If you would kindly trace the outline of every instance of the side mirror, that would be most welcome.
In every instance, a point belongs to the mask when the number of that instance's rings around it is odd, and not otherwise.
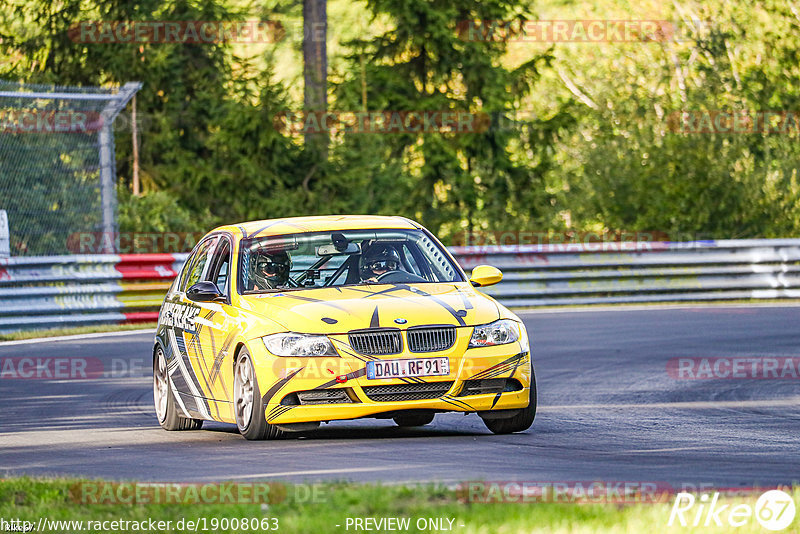
[[[186,293],[186,297],[190,300],[196,302],[210,302],[218,300],[223,300],[226,298],[214,282],[206,281],[200,281],[189,288]]]
[[[484,287],[496,284],[502,280],[503,276],[501,271],[493,266],[485,265],[479,265],[474,268],[470,277],[470,283],[475,287]]]

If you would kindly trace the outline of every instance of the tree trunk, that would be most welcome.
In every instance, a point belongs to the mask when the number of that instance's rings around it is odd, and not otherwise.
[[[303,14],[304,28],[303,47],[304,69],[304,107],[306,113],[319,112],[318,118],[322,119],[321,112],[327,111],[327,51],[326,47],[327,29],[327,16],[326,12],[327,0],[303,0]],[[304,132],[304,137],[306,148],[314,152],[318,162],[327,159],[328,133],[324,128],[324,121],[305,122],[311,124],[319,123],[322,128],[318,130]]]

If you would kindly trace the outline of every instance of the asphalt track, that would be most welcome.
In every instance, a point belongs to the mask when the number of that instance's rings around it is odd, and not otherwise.
[[[665,370],[670,357],[798,356],[800,345],[800,307],[705,307],[701,308],[537,312],[522,315],[532,336],[533,357],[539,383],[540,409],[532,429],[519,435],[492,436],[476,415],[440,414],[429,427],[407,430],[381,420],[334,422],[315,431],[272,442],[247,442],[232,425],[209,423],[199,432],[167,432],[160,429],[153,414],[149,353],[153,335],[137,334],[0,346],[0,357],[95,357],[116,368],[116,376],[88,380],[0,379],[0,475],[56,475],[166,481],[349,479],[392,482],[485,480],[500,481],[656,481],[673,485],[761,486],[800,482],[800,379],[675,380]]]

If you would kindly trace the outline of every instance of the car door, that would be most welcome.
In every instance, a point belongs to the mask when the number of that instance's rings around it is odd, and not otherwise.
[[[202,310],[198,304],[186,299],[186,290],[202,279],[209,269],[209,263],[220,237],[215,235],[200,242],[187,260],[174,292],[166,299],[159,318],[160,323],[165,329],[163,337],[168,358],[168,365],[179,405],[185,413],[194,418],[209,418],[211,414],[208,389],[204,384],[202,377],[198,375],[196,360],[190,348],[197,333],[196,321]]]
[[[232,377],[232,358],[238,326],[234,319],[239,316],[230,304],[230,278],[232,270],[232,241],[229,235],[221,235],[209,257],[208,265],[201,276],[201,280],[214,282],[226,298],[217,302],[200,302],[194,303],[200,310],[195,320],[195,333],[188,341],[187,349],[203,388],[206,393],[214,419],[233,421],[231,402],[233,382]]]

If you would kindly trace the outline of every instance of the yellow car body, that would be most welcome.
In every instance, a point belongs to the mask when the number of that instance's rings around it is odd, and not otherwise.
[[[476,289],[454,259],[421,225],[401,217],[355,216],[320,216],[249,222],[216,228],[200,241],[170,289],[161,308],[154,346],[154,388],[157,413],[162,426],[170,429],[199,428],[201,419],[237,424],[236,406],[248,401],[236,398],[235,374],[237,356],[248,353],[255,376],[255,420],[262,415],[273,436],[281,431],[306,430],[321,422],[369,417],[426,422],[433,414],[443,412],[471,412],[480,414],[487,422],[517,418],[527,410],[530,423],[535,412],[536,392],[527,332],[521,320],[502,305]],[[307,288],[243,295],[239,259],[242,240],[311,232],[332,232],[375,229],[425,232],[453,265],[461,282],[379,283]],[[268,350],[263,337],[288,332],[327,336],[335,350],[334,356],[277,356]],[[476,326],[489,324],[502,319],[512,320],[519,332],[517,341],[493,346],[469,347]],[[377,368],[390,371],[398,360],[423,359],[411,370],[438,360],[448,374],[386,378],[367,376]],[[195,279],[199,253],[207,254],[205,271],[212,273],[216,256],[218,274],[201,274],[219,283],[221,296],[209,301],[195,300],[187,293]],[[385,331],[400,340],[402,350],[390,355],[366,354],[362,345]],[[443,348],[424,337],[431,333],[456,332],[451,346]],[[500,279],[499,270],[484,268],[482,279],[490,284]],[[357,335],[367,340],[353,346]],[[505,431],[525,430],[517,425]]]

